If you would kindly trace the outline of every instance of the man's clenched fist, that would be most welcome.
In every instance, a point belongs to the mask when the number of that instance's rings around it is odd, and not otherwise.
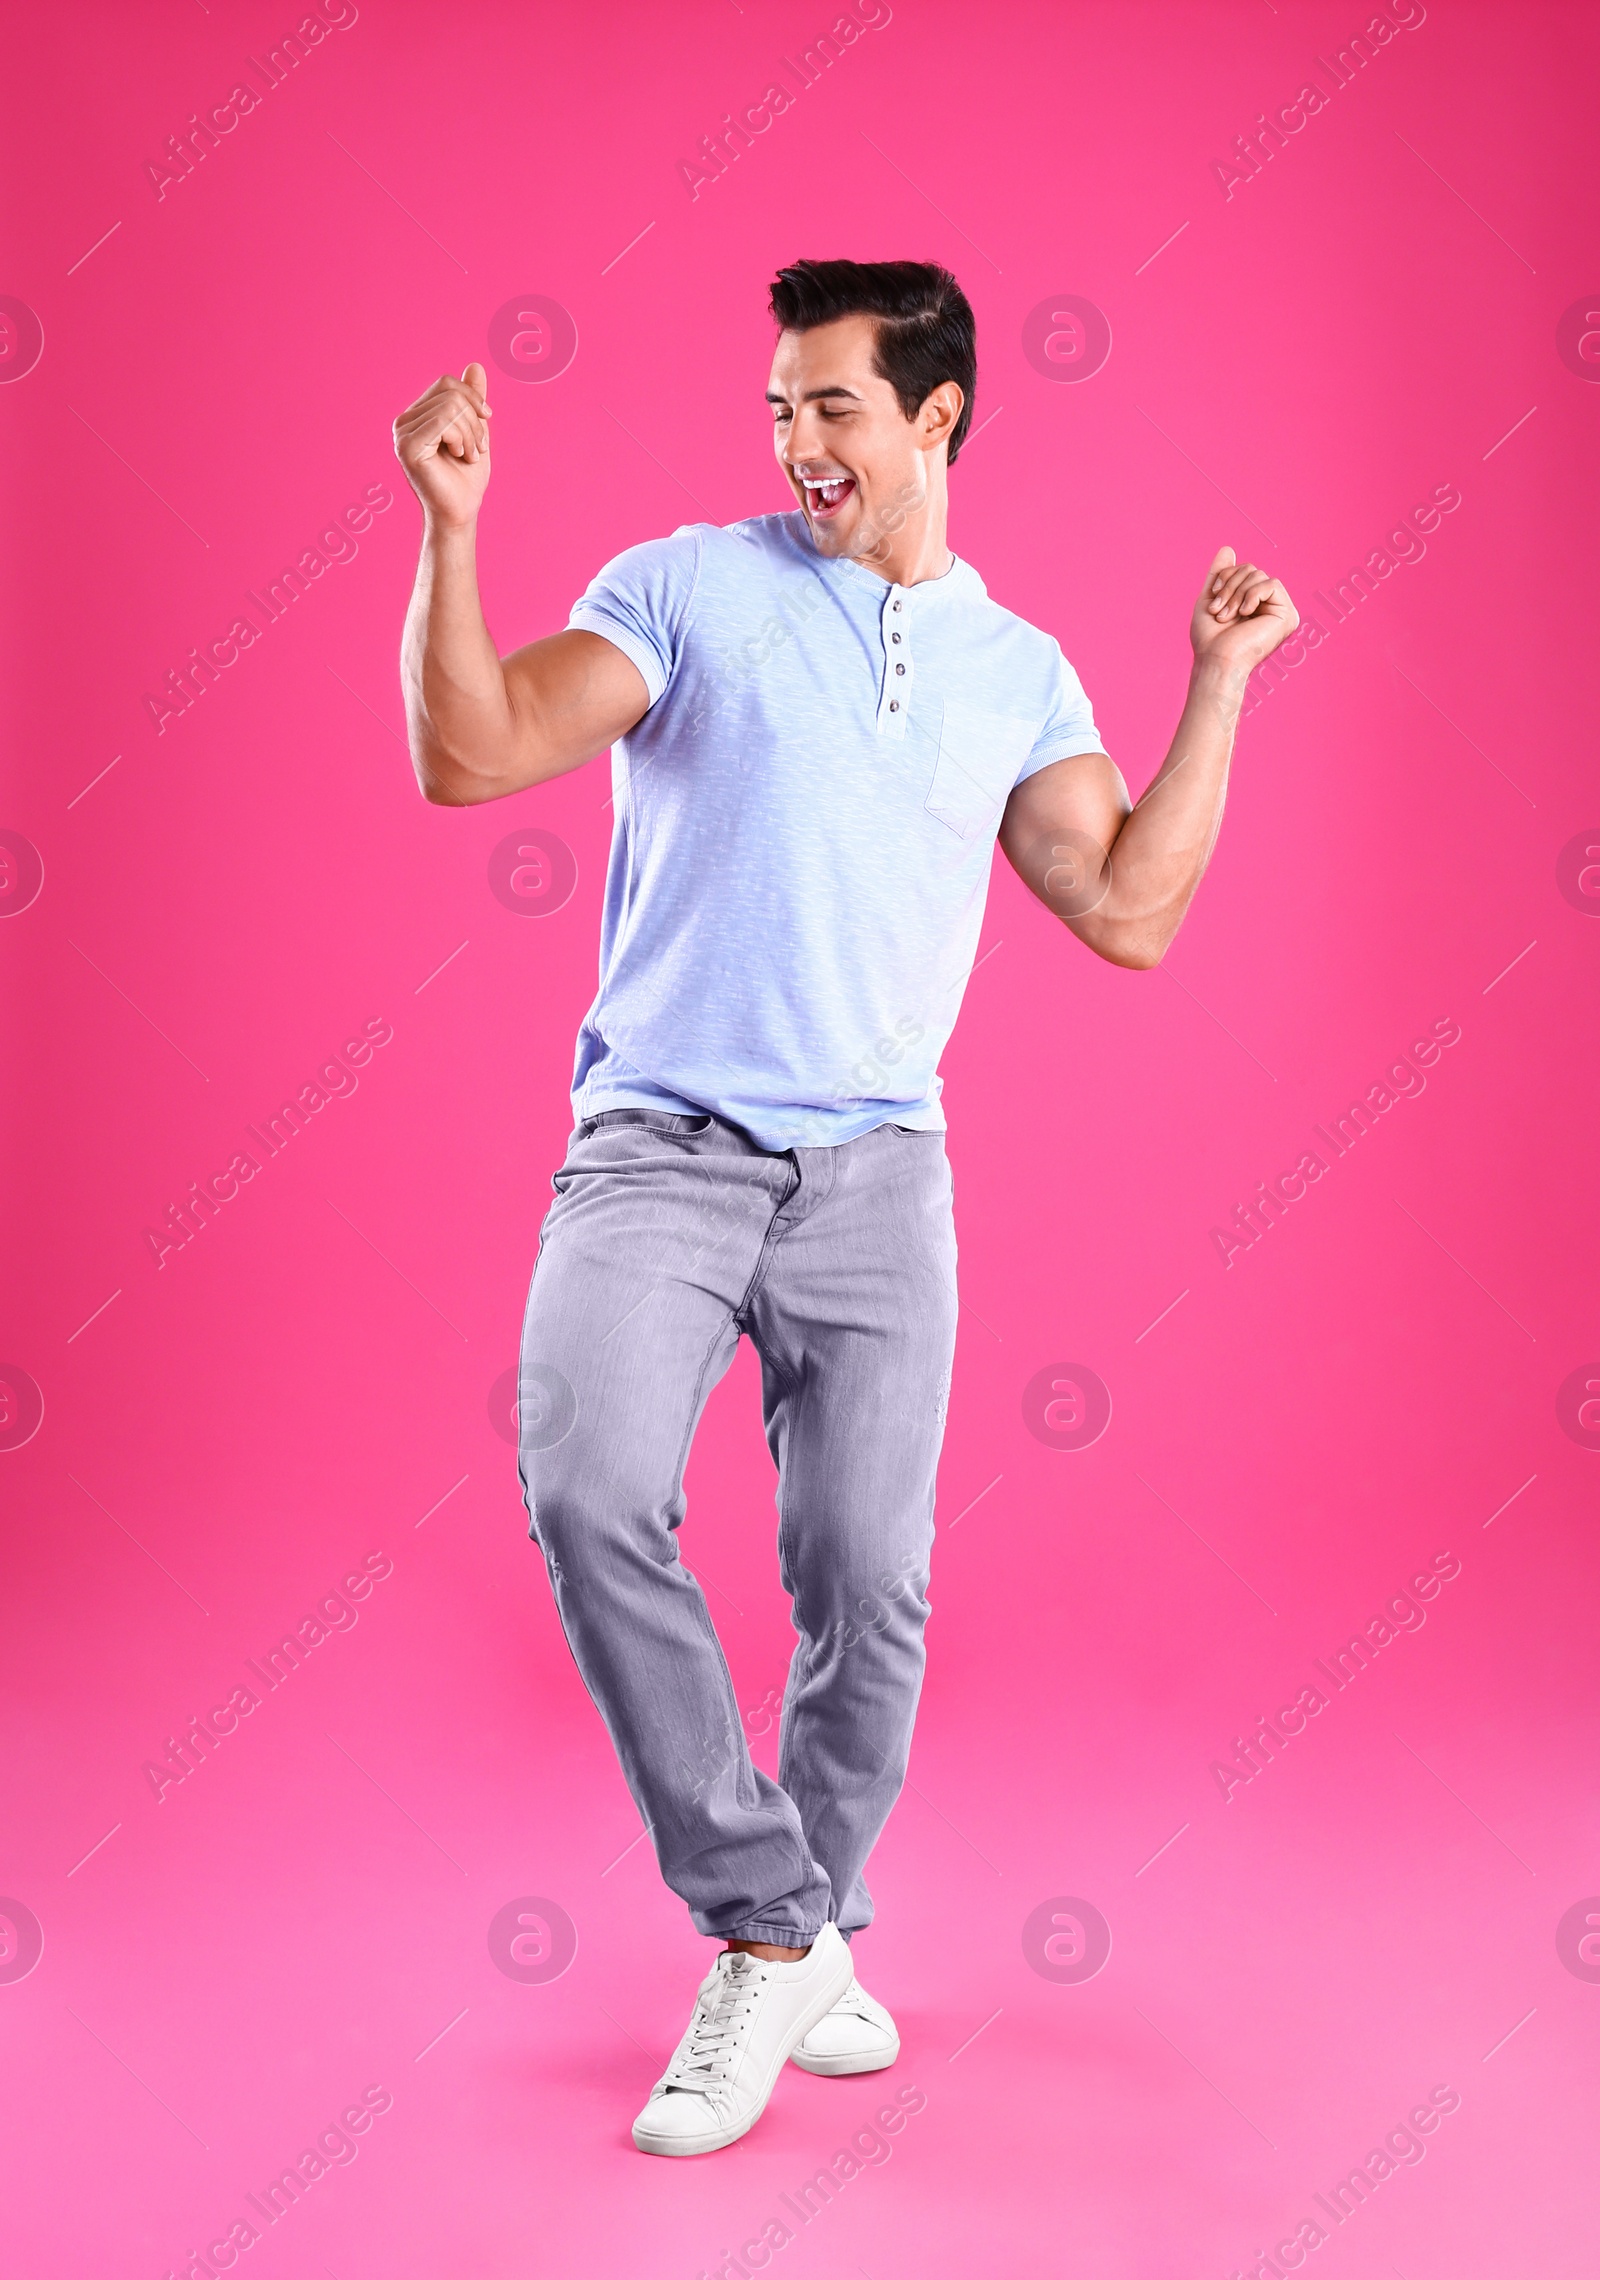
[[[454,527],[469,528],[476,519],[490,472],[488,419],[492,416],[485,397],[486,375],[482,364],[470,363],[460,380],[443,376],[394,421],[395,452],[429,519]]]
[[[1196,658],[1234,669],[1244,676],[1270,654],[1298,628],[1300,618],[1282,583],[1251,564],[1237,564],[1233,548],[1223,546],[1214,558],[1192,616],[1191,639]]]

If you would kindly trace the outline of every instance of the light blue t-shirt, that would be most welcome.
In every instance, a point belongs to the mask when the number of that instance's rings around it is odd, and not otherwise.
[[[613,752],[614,826],[603,905],[599,992],[579,1031],[572,1098],[578,1119],[625,1105],[715,1112],[771,1150],[846,1142],[886,1122],[944,1130],[938,1062],[955,1022],[978,942],[998,824],[1011,788],[1054,760],[1101,749],[1087,697],[1056,641],[990,600],[978,574],[959,558],[944,577],[904,588],[853,561],[820,555],[798,510],[726,526],[695,524],[623,552],[596,577],[569,620],[621,648],[645,678],[651,706]]]

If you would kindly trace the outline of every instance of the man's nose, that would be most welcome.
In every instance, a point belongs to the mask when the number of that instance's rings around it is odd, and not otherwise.
[[[792,421],[785,449],[785,457],[791,465],[808,465],[813,461],[821,461],[825,456],[821,449],[815,414],[803,408],[797,411]]]

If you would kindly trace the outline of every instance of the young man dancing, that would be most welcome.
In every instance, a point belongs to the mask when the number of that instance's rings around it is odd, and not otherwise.
[[[722,1949],[697,1994],[688,2029],[632,2130],[641,2151],[684,2156],[728,2145],[756,2122],[787,2060],[820,2075],[872,2071],[899,2055],[894,2021],[853,1976],[848,1940],[873,1919],[863,1868],[902,1784],[922,1677],[935,1481],[956,1328],[956,1251],[937,1068],[973,962],[996,839],[1029,889],[1095,953],[1122,967],[1152,967],[1172,940],[1215,843],[1245,680],[1299,622],[1280,583],[1219,549],[1194,608],[1189,693],[1165,762],[1135,807],[1056,640],[1002,609],[946,542],[947,476],[971,424],[976,378],[974,317],[953,276],[930,263],[802,262],[770,288],[778,336],[765,396],[793,509],[632,546],[600,572],[561,631],[500,659],[480,608],[473,548],[491,461],[484,367],[439,380],[395,422],[396,451],[424,510],[424,544],[401,655],[412,759],[428,799],[466,805],[527,790],[612,749],[615,820],[602,914],[599,991],[577,1037],[572,1134],[540,1239],[520,1350],[521,1472],[530,1520],[575,1661],[608,1729],[667,1882]],[[678,1555],[685,1460],[700,1414],[746,1333],[760,1354],[766,1434],[778,1468],[779,1564],[798,1636],[783,1701],[778,1781],[754,1769],[705,1595]]]

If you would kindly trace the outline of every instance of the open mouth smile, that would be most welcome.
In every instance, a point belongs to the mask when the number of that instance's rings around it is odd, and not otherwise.
[[[825,520],[836,514],[856,489],[855,479],[847,476],[823,478],[799,477],[804,489],[807,510],[814,520]]]

